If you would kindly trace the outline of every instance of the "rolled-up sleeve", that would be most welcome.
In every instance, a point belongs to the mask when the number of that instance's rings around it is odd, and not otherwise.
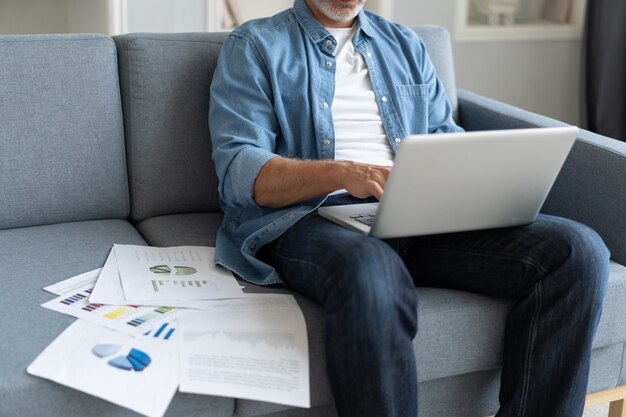
[[[263,166],[275,156],[276,139],[280,133],[274,110],[272,91],[263,60],[252,41],[242,34],[231,34],[222,47],[212,82],[210,95],[209,122],[215,166],[219,182],[219,192],[222,199],[227,205],[238,207],[257,207],[253,197],[255,181]]]

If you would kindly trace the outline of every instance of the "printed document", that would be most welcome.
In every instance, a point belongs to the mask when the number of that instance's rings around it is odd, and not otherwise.
[[[185,246],[164,248],[130,245],[115,245],[114,249],[126,303],[141,305],[167,304],[171,300],[197,300],[220,299],[241,296],[242,290],[233,276],[229,271],[213,264],[214,248]]]
[[[292,295],[247,295],[246,298],[215,301],[208,310],[180,312],[178,326],[180,333],[180,365],[181,375],[180,392],[215,395],[271,402],[300,407],[310,407],[308,350],[306,326],[303,314]]]
[[[75,290],[83,287],[87,285],[94,285],[97,280],[100,273],[102,269],[100,268],[67,279],[59,282],[55,284],[42,288],[46,291],[56,295],[61,295]]]
[[[90,394],[149,417],[163,417],[176,391],[178,382],[178,361],[176,349],[169,348],[146,337],[133,338],[99,326],[77,320],[52,342],[35,360],[27,369],[29,373]],[[84,410],[83,414],[90,415],[89,410]]]
[[[104,265],[93,290],[90,296],[90,302],[94,303],[118,305],[128,305],[120,279],[115,249],[113,247]],[[147,303],[134,303],[138,305],[166,305],[174,307],[181,307],[201,309],[206,307],[211,304],[214,300],[183,300],[159,300]],[[230,275],[225,278],[229,281],[229,285],[235,285],[238,287],[232,290],[237,294],[233,297],[244,297],[242,286]],[[212,251],[214,248],[207,248]]]

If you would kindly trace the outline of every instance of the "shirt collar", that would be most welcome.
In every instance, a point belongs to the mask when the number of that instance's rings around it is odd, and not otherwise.
[[[293,8],[297,20],[307,35],[314,43],[319,43],[329,36],[329,33],[323,25],[314,17],[305,0],[295,0]],[[359,30],[363,31],[368,37],[375,37],[369,19],[364,10],[361,10],[357,16]]]

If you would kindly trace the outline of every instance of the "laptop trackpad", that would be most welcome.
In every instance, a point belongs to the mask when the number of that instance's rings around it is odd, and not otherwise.
[[[379,203],[365,203],[363,204],[353,204],[334,206],[326,206],[318,208],[318,213],[325,218],[349,229],[365,234],[369,234],[372,225],[378,208]]]

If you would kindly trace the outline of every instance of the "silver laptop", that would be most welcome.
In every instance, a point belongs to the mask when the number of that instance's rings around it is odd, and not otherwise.
[[[523,225],[534,221],[550,190],[579,132],[575,126],[554,128],[521,129],[442,134],[418,135],[404,139],[395,157],[394,165],[379,203],[320,207],[320,215],[345,227],[379,238],[413,236]]]

